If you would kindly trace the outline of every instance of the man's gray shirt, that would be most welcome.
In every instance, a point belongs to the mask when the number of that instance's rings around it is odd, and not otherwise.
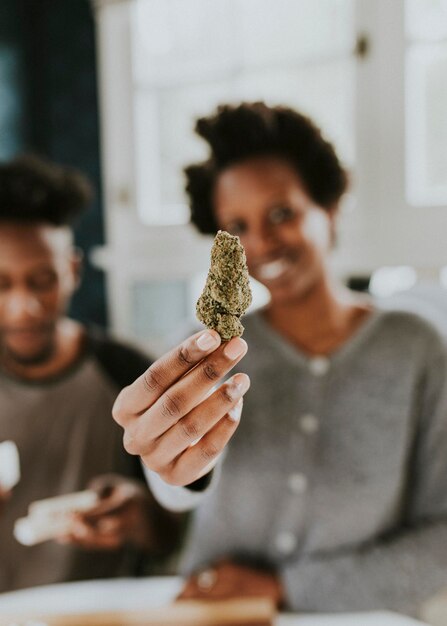
[[[264,323],[261,311],[244,317],[245,335],[250,350],[237,368],[249,375],[253,384],[246,396],[240,425],[229,445],[218,478],[204,494],[194,514],[184,555],[184,571],[189,571],[224,556],[267,560],[282,575],[291,609],[307,611],[368,610],[386,608],[415,615],[420,602],[447,584],[447,361],[444,341],[431,325],[409,312],[375,310],[353,337],[327,359],[307,357]]]
[[[21,466],[21,481],[14,489],[0,516],[0,592],[41,584],[57,583],[72,580],[136,575],[144,556],[133,549],[125,548],[109,552],[86,550],[52,541],[31,547],[22,546],[13,538],[13,528],[15,520],[26,515],[30,502],[85,489],[89,482],[98,475],[113,473],[132,478],[143,478],[138,459],[125,453],[122,443],[122,430],[112,419],[111,412],[114,401],[122,386],[131,382],[149,366],[150,361],[131,348],[94,334],[90,334],[82,357],[71,367],[59,375],[48,380],[32,382],[11,377],[0,371],[0,440],[9,439],[15,442],[19,450]]]

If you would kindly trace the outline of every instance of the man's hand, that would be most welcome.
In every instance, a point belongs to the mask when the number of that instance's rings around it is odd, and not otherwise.
[[[148,468],[158,473],[165,482],[173,485],[184,486],[193,482],[207,473],[214,467],[221,452],[237,428],[242,406],[242,397],[250,386],[248,375],[238,373],[213,392],[213,387],[237,364],[247,351],[247,344],[239,337],[221,345],[218,333],[206,330],[194,335],[154,363],[149,369],[132,384],[121,391],[115,403],[113,414],[115,419],[124,429],[124,445],[129,454],[140,455]]]
[[[284,601],[284,590],[278,577],[273,574],[240,565],[227,560],[223,560],[189,577],[178,599],[197,599],[222,600],[240,597],[269,597],[278,608]]]
[[[69,543],[86,549],[113,550],[131,544],[145,550],[155,549],[154,543],[152,517],[153,509],[152,500],[146,487],[138,482],[115,475],[105,475],[94,479],[87,487],[97,492],[99,499],[97,505],[87,511],[74,514],[70,533],[59,539],[60,543]]]
[[[5,505],[11,494],[11,492],[9,491],[5,491],[0,485],[0,516],[2,515]]]

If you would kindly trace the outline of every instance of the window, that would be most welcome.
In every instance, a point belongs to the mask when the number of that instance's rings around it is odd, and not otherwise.
[[[192,132],[195,118],[210,113],[218,103],[257,99],[294,106],[314,117],[352,172],[352,193],[343,206],[333,269],[341,276],[370,275],[380,267],[414,267],[420,274],[434,278],[446,263],[447,204],[447,25],[445,0],[244,0],[92,0],[97,7],[101,74],[103,162],[108,246],[98,257],[109,272],[110,307],[114,331],[158,341],[169,331],[172,310],[192,313],[202,285],[201,273],[208,267],[210,241],[197,235],[186,223],[188,217],[181,173],[184,164],[207,157],[205,146]],[[149,305],[156,297],[158,316],[167,311],[162,325],[151,317]]]
[[[409,203],[416,206],[447,205],[447,0],[406,0],[406,99],[407,181],[406,190]]]
[[[355,67],[353,53],[355,27],[354,0],[236,0],[141,0],[133,3],[133,64],[137,167],[137,196],[138,212],[143,222],[150,224],[184,223],[188,217],[183,191],[182,168],[188,163],[206,156],[204,145],[193,134],[194,121],[200,115],[209,114],[218,103],[260,99],[279,104],[286,103],[312,115],[321,125],[347,162],[354,163],[354,100],[353,95]]]

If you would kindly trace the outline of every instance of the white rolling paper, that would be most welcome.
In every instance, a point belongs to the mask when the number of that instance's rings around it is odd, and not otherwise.
[[[45,516],[70,514],[76,512],[82,512],[88,510],[97,504],[98,498],[97,493],[91,490],[85,490],[85,491],[67,494],[37,501],[30,504],[28,508],[28,516],[37,517]]]
[[[98,495],[93,491],[88,490],[80,492],[49,498],[31,503],[28,510],[28,516],[17,520],[14,527],[14,535],[17,541],[23,545],[30,546],[61,536],[69,532],[72,522],[71,518],[74,513],[87,511],[96,505],[98,501]]]
[[[20,463],[18,450],[14,442],[10,441],[5,441],[0,444],[0,488],[4,491],[9,491],[20,481]]]

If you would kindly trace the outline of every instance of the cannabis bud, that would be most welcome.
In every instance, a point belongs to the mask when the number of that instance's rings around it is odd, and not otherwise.
[[[208,328],[216,330],[225,342],[235,336],[241,336],[244,330],[240,318],[249,306],[252,300],[245,254],[244,250],[237,236],[233,236],[224,231],[218,231],[211,252],[211,264],[204,289],[196,305],[197,318],[205,324]]]

